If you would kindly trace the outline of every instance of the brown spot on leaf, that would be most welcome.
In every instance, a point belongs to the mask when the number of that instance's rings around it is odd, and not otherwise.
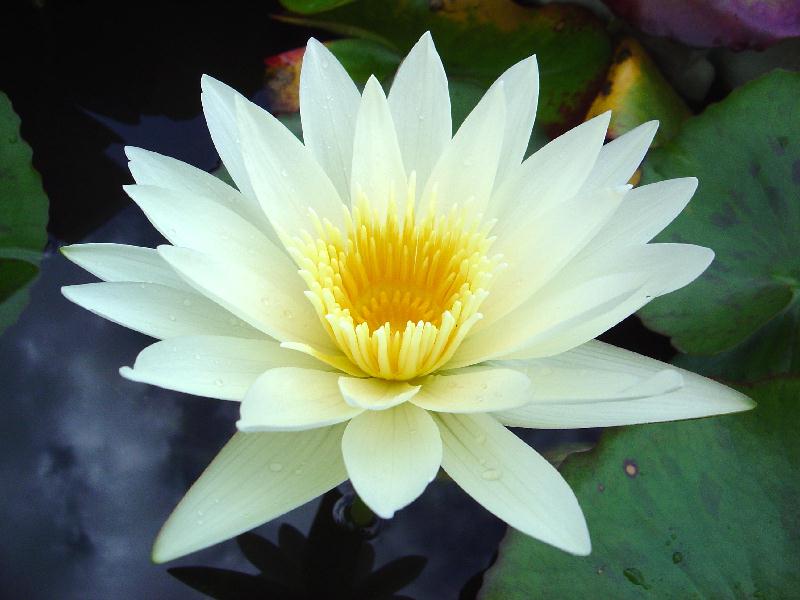
[[[637,477],[639,470],[637,463],[631,459],[627,459],[623,461],[623,469],[625,473],[628,477],[633,478]]]

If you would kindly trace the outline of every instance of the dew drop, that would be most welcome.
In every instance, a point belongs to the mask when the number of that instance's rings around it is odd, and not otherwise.
[[[199,353],[195,353],[194,356],[194,357],[196,360],[200,360],[201,359],[201,355]]]
[[[217,378],[215,381],[215,383],[217,386],[221,386],[225,383],[224,382],[221,378]]]
[[[282,314],[287,319],[291,319],[293,318],[293,314],[291,310],[287,309],[285,309]]]
[[[185,298],[183,301],[183,305],[188,307],[192,305],[192,300],[189,298]]]
[[[262,297],[261,300],[261,304],[266,307],[268,307],[270,304],[270,300],[266,297]]]
[[[146,287],[147,287],[145,283],[140,283],[139,286],[140,289],[146,289]]]
[[[282,169],[280,172],[282,177],[288,177],[288,171],[286,169]]]
[[[485,480],[490,481],[494,481],[499,480],[502,476],[502,472],[496,469],[487,469],[481,473],[481,477]]]
[[[275,472],[279,472],[283,469],[283,465],[282,464],[277,462],[269,463],[269,467],[270,471]]]
[[[174,322],[175,320],[176,322],[176,316],[174,315],[169,315],[169,320]]]
[[[488,389],[488,384],[484,383],[480,385],[481,389],[486,390]]]

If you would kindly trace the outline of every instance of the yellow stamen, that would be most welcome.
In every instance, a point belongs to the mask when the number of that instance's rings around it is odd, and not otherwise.
[[[408,380],[430,373],[442,367],[452,355],[468,331],[482,316],[478,309],[487,295],[490,281],[500,258],[487,256],[493,239],[488,236],[492,223],[481,224],[481,218],[466,207],[455,206],[446,214],[437,215],[432,206],[425,216],[416,221],[414,180],[412,176],[408,192],[405,214],[398,216],[397,203],[391,198],[385,217],[372,208],[362,193],[352,210],[344,209],[345,232],[311,213],[316,238],[306,232],[285,241],[309,288],[307,294],[329,334],[352,363],[371,376],[393,380]]]

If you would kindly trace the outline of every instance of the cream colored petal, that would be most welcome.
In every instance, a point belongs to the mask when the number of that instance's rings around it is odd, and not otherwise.
[[[236,110],[236,99],[244,97],[229,86],[207,75],[203,75],[201,79],[201,100],[204,113],[211,137],[221,159],[232,179],[242,194],[251,198],[256,196],[244,163],[237,127]]]
[[[585,188],[605,187],[621,185],[628,182],[643,159],[656,133],[659,124],[658,121],[649,121],[635,128],[603,146],[594,167],[585,182]]]
[[[613,390],[582,403],[573,402],[540,404],[535,402],[519,408],[495,414],[506,425],[539,428],[572,428],[613,426],[694,418],[750,410],[755,404],[742,394],[717,382],[653,359],[597,341],[590,341],[553,359],[563,369],[602,371],[608,386],[613,386],[614,375],[627,382],[639,380],[639,393],[628,399],[615,399]],[[654,377],[666,371],[679,373],[684,384],[676,389],[665,388],[660,390],[652,384]],[[648,381],[653,395],[640,397]]]
[[[166,562],[241,534],[308,502],[343,482],[347,477],[340,449],[344,425],[332,427],[299,432],[236,433],[206,469],[177,506],[161,530],[155,542],[151,558],[157,563]]]
[[[349,360],[345,355],[340,352],[325,352],[311,345],[297,342],[282,342],[280,347],[290,350],[302,353],[312,357],[338,370],[346,373],[355,377],[367,377],[367,374]]]
[[[258,229],[233,211],[208,198],[158,187],[142,185],[122,186],[126,192],[142,210],[157,230],[173,245],[193,249],[250,269],[266,277],[274,277],[277,272],[281,279],[294,281],[299,279],[295,265],[286,253],[272,242]],[[296,289],[302,289],[299,280]]]
[[[155,249],[127,245],[107,243],[88,243],[62,247],[60,250],[65,257],[87,271],[104,281],[115,282],[155,283],[181,290],[194,292],[161,257]]]
[[[387,410],[379,411],[367,411],[354,418],[347,426],[342,441],[342,452],[350,480],[362,500],[381,518],[391,518],[395,512],[409,504],[420,495],[437,474],[442,458],[442,443],[437,425],[427,412],[415,406],[406,403]]]
[[[246,196],[211,174],[176,159],[143,149],[127,146],[125,152],[130,161],[128,166],[137,184],[154,186],[164,188],[194,196],[199,196],[210,199],[235,212],[258,228],[274,242],[279,240],[254,196]]]
[[[581,254],[593,255],[610,247],[644,244],[648,242],[676,218],[685,207],[694,193],[698,182],[696,178],[690,177],[663,181],[632,189],[625,197],[616,212],[612,217],[584,249]]]
[[[493,231],[500,241],[507,235],[513,235],[521,220],[527,222],[578,193],[596,162],[604,140],[611,113],[607,112],[580,125],[560,136],[540,149],[523,162],[522,166],[511,171],[493,194],[487,210],[487,217],[499,219]]]
[[[468,338],[456,352],[448,368],[454,368],[493,358],[533,358],[553,355],[570,349],[598,336],[658,296],[687,285],[705,270],[713,258],[713,252],[706,248],[683,244],[651,244],[627,247],[609,255],[587,256],[585,260],[566,268],[546,287],[504,318]]]
[[[403,163],[407,174],[415,170],[418,187],[423,188],[433,168],[452,136],[451,110],[448,83],[442,63],[429,32],[425,32],[401,64],[394,78],[388,98],[388,102],[396,129]]]
[[[69,300],[98,315],[123,326],[156,338],[167,338],[190,335],[218,335],[260,339],[265,336],[210,300],[197,294],[158,284],[119,282],[107,282],[62,287],[62,293]]]
[[[617,274],[593,278],[574,287],[562,288],[550,286],[516,310],[488,328],[468,337],[461,345],[445,367],[449,369],[459,368],[492,359],[504,357],[519,357],[519,352],[530,347],[538,349],[537,345],[553,340],[557,343],[564,339],[564,333],[593,321],[624,303],[641,289],[641,276],[634,274]],[[587,340],[579,340],[575,345]]]
[[[397,136],[389,105],[380,83],[372,75],[365,86],[356,120],[351,181],[351,198],[354,205],[362,192],[366,197],[372,210],[382,216],[386,214],[391,199],[395,199],[403,214],[407,184],[407,180]]]
[[[191,285],[201,293],[257,329],[280,341],[299,341],[312,344],[327,349],[336,349],[324,330],[313,308],[301,291],[301,278],[295,273],[283,273],[277,269],[268,277],[242,266],[189,249],[170,246],[161,246],[157,249],[167,262]]]
[[[325,46],[312,37],[308,42],[303,59],[300,80],[300,111],[304,142],[331,180],[341,198],[348,198],[350,193],[350,178],[356,117],[360,101],[359,91],[345,70]]]
[[[325,365],[308,356],[281,348],[276,342],[269,340],[256,340],[219,336],[186,336],[158,342],[145,348],[137,357],[133,368],[123,367],[119,373],[128,379],[186,393],[225,400],[241,401],[248,389],[262,373],[272,368],[288,366],[315,369],[326,369]]]
[[[536,56],[532,56],[515,64],[502,74],[494,85],[502,84],[505,92],[506,106],[505,133],[496,176],[496,184],[499,183],[521,163],[530,140],[537,108],[539,88],[539,77]]]
[[[440,413],[435,416],[440,428],[444,448],[442,467],[456,483],[485,508],[519,531],[570,553],[583,556],[590,554],[591,546],[587,525],[574,493],[558,472],[551,464],[489,415],[459,415]]]
[[[420,210],[424,213],[429,211],[433,202],[437,213],[446,215],[454,205],[470,206],[475,213],[482,213],[488,202],[494,183],[503,142],[505,127],[505,97],[503,85],[497,85],[490,89],[467,117],[439,158],[424,188],[420,203]]]
[[[346,421],[364,411],[360,408],[355,408],[347,404],[341,394],[338,385],[339,373],[291,367],[270,369],[258,378],[245,395],[241,407],[241,417],[237,424],[238,430],[247,432],[258,431],[299,430],[316,428]]]
[[[578,351],[586,345],[551,357],[523,360],[510,360],[492,361],[492,365],[517,370],[527,376],[531,382],[526,394],[526,404],[563,404],[635,399],[664,394],[680,389],[684,384],[683,376],[675,369],[666,366],[662,369],[639,373],[620,372],[603,364],[590,364]]]
[[[487,412],[508,409],[530,402],[530,380],[522,371],[511,368],[477,367],[427,377],[422,383],[422,389],[410,402],[428,411],[459,413]]]
[[[375,378],[358,378],[341,376],[338,383],[341,393],[347,403],[351,406],[367,410],[375,410],[379,411],[388,409],[403,403],[414,397],[420,389],[419,385],[414,386],[402,381],[391,381]]]
[[[593,191],[570,198],[542,214],[530,218],[520,214],[517,226],[498,237],[491,251],[500,253],[507,267],[497,274],[488,297],[481,307],[484,318],[475,328],[475,332],[486,329],[529,299],[559,273],[592,239],[610,219],[624,198],[627,189],[620,188]]]
[[[256,196],[272,225],[279,234],[293,236],[303,231],[314,232],[314,223],[309,213],[312,209],[320,219],[327,219],[338,226],[342,219],[342,202],[329,178],[310,152],[288,129],[269,113],[256,105],[242,98],[238,98],[236,104],[239,133],[244,161]]]

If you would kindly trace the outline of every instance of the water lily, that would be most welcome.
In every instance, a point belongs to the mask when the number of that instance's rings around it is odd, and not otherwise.
[[[748,398],[711,380],[593,339],[654,298],[686,285],[702,273],[714,257],[711,250],[693,245],[647,243],[685,207],[698,183],[690,177],[633,188],[628,185],[658,126],[649,122],[604,146],[608,113],[581,124],[523,160],[536,112],[538,73],[534,56],[503,72],[453,136],[447,79],[430,35],[424,35],[402,63],[387,96],[373,77],[361,94],[336,59],[316,40],[309,41],[302,68],[300,96],[304,144],[268,113],[210,76],[202,79],[202,102],[211,136],[236,188],[182,162],[140,149],[126,149],[135,183],[125,189],[170,244],[151,249],[112,244],[68,246],[64,254],[105,282],[63,288],[67,298],[108,319],[161,340],[143,350],[122,376],[178,391],[242,403],[238,430],[179,504],[155,541],[154,560],[165,561],[227,539],[299,506],[349,478],[365,503],[385,519],[417,498],[441,468],[467,493],[513,528],[579,556],[590,553],[589,531],[575,496],[554,467],[505,427],[572,428],[637,424],[736,412],[753,406]]]

